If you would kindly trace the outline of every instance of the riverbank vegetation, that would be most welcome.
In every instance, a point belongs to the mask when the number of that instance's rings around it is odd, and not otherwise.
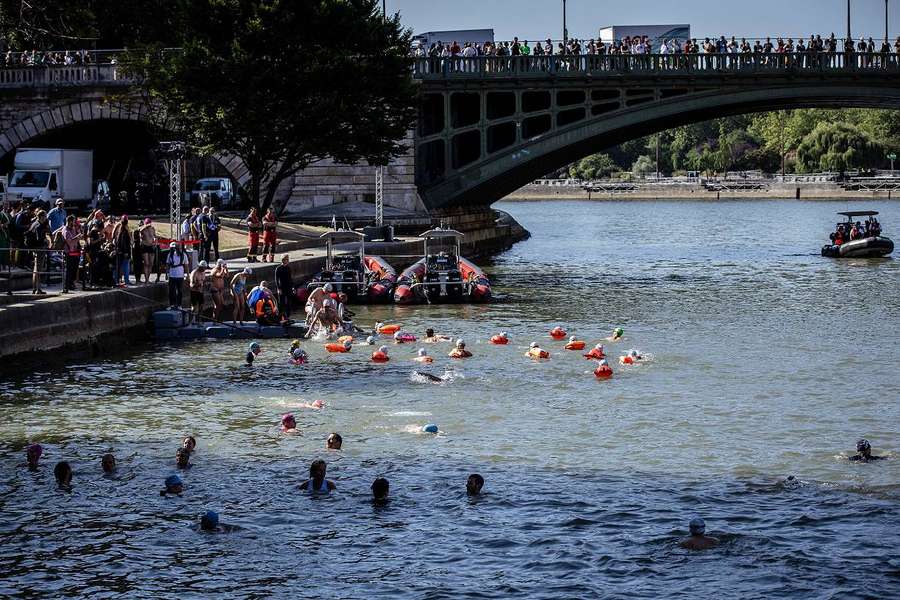
[[[580,179],[596,179],[610,177],[639,177],[655,173],[657,168],[657,142],[659,146],[659,171],[665,175],[694,171],[709,174],[731,171],[760,171],[766,173],[846,172],[851,170],[888,168],[892,165],[889,155],[900,148],[900,111],[865,109],[825,110],[821,108],[777,111],[717,119],[686,126],[627,142],[603,152],[586,157],[568,168],[568,175]]]

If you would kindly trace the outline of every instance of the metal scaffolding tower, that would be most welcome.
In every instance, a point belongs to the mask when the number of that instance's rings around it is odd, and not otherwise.
[[[169,179],[170,221],[170,238],[181,242],[180,217],[181,213],[182,183],[184,167],[183,165],[186,148],[184,142],[160,142],[157,157],[164,160]]]
[[[384,192],[384,166],[377,166],[375,173],[375,225],[380,228],[383,224]]]

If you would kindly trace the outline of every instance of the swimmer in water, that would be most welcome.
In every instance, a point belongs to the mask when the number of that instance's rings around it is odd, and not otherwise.
[[[484,484],[484,478],[479,474],[470,474],[466,483],[466,491],[468,496],[476,496],[480,494]]]
[[[104,473],[108,475],[113,474],[116,470],[116,460],[113,454],[107,453],[102,456],[101,461],[101,466]]]
[[[458,339],[456,342],[455,347],[448,355],[450,358],[459,359],[467,358],[472,357],[472,353],[466,349],[466,345],[463,339]]]
[[[177,475],[171,475],[164,480],[165,488],[160,492],[160,496],[165,497],[169,495],[174,495],[181,496],[183,492],[183,480]]]
[[[248,351],[246,355],[246,363],[248,366],[252,366],[255,359],[261,351],[261,345],[257,342],[252,342],[249,346]]]
[[[383,504],[388,501],[389,483],[385,478],[377,478],[373,483],[371,487],[373,495],[373,502],[376,504]]]
[[[334,482],[326,479],[326,463],[322,460],[314,460],[310,467],[310,478],[300,485],[300,489],[315,494],[326,494],[336,489]]]
[[[860,439],[856,446],[858,454],[849,457],[849,461],[860,462],[867,462],[884,459],[884,456],[876,456],[872,455],[870,442],[866,439]]]
[[[336,432],[332,432],[326,440],[326,448],[329,450],[341,450],[342,446],[342,436]]]
[[[607,338],[607,341],[615,342],[620,340],[624,334],[624,330],[621,328],[615,328],[611,336]]]
[[[442,383],[445,381],[443,378],[427,373],[419,371],[414,371],[413,375],[423,378],[433,383]]]
[[[366,344],[364,345],[374,345],[376,341],[376,337],[369,335],[366,339],[364,343]]]
[[[67,490],[71,489],[72,470],[70,464],[65,461],[60,461],[55,465],[54,474],[57,484],[60,489]]]
[[[683,539],[680,543],[680,547],[691,550],[705,550],[713,548],[719,544],[719,539],[705,535],[706,525],[704,520],[700,518],[694,518],[689,524],[690,536]]]
[[[297,428],[296,420],[293,414],[287,413],[282,416],[281,421],[281,428],[284,433],[295,433]]]
[[[209,510],[201,517],[200,524],[200,530],[206,532],[220,532],[221,530],[219,526],[219,515],[215,511]]]
[[[290,363],[294,365],[300,365],[308,363],[308,356],[304,349],[298,347],[293,350],[291,354]]]
[[[39,464],[39,460],[43,451],[41,444],[30,444],[26,450],[26,456],[28,468],[31,471],[37,471]]]
[[[196,448],[196,441],[195,437],[188,435],[183,440],[182,447],[190,453],[192,454]]]
[[[411,360],[422,363],[433,363],[433,358],[427,354],[426,348],[420,348],[417,352],[417,356]]]
[[[176,464],[177,468],[182,469],[189,469],[192,465],[190,462],[190,452],[183,447],[177,449],[176,454]]]
[[[451,340],[449,336],[435,334],[434,330],[431,328],[426,329],[424,340],[421,340],[425,343],[437,343]]]
[[[604,344],[597,344],[594,348],[584,355],[585,358],[590,359],[594,359],[601,360],[606,358]]]

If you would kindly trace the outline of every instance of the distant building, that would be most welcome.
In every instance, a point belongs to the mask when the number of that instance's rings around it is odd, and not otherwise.
[[[690,38],[690,24],[677,24],[673,25],[643,25],[609,26],[599,29],[599,37],[605,43],[621,40],[627,37],[647,36],[654,47],[658,47],[663,41],[676,39],[683,42]]]
[[[431,44],[439,41],[445,44],[451,44],[455,41],[461,46],[468,42],[473,43],[482,44],[487,41],[494,42],[494,29],[474,29],[472,30],[454,30],[426,32],[414,35],[412,39],[413,46],[422,45],[427,49]]]

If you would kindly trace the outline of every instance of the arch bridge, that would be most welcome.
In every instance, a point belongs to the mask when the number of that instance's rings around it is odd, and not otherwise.
[[[900,54],[807,53],[799,54],[722,54],[534,56],[451,58],[416,58],[413,75],[422,83],[415,144],[417,186],[426,206],[437,210],[471,209],[486,206],[536,179],[601,149],[677,126],[730,115],[793,108],[900,108]]]

